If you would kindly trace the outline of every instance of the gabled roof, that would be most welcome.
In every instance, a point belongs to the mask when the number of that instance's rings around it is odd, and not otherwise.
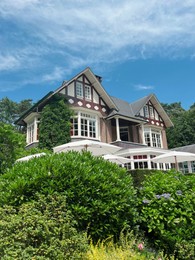
[[[141,118],[135,117],[134,111],[132,109],[131,104],[125,101],[115,97],[111,97],[114,102],[116,105],[118,109],[116,112],[116,110],[112,110],[110,114],[109,114],[107,118],[117,117],[115,116],[121,117],[127,119],[129,118],[132,121],[140,122],[143,121],[147,122]]]
[[[148,101],[146,96],[146,101],[145,99],[146,103],[145,104],[150,100],[154,107],[156,109],[163,120],[165,124],[166,127],[172,127],[173,125],[173,124],[169,117],[162,106],[159,101],[155,95],[156,94],[150,94],[148,97]],[[138,110],[136,114],[139,112]]]
[[[146,121],[140,117],[139,118],[139,113],[142,108],[149,102],[147,101],[151,101],[151,102],[163,120],[167,128],[173,126],[173,124],[165,111],[158,100],[154,94],[150,94],[150,95],[144,97],[132,103],[129,103],[125,101],[118,98],[112,97],[113,101],[114,101],[118,108],[118,111],[112,111],[108,117],[118,116],[122,116],[137,119],[135,120]]]
[[[68,81],[67,81],[59,88],[54,92],[57,93],[61,91],[61,90],[67,86],[73,81],[80,77],[80,76],[84,74],[88,79],[91,83],[95,89],[99,94],[106,104],[110,109],[118,110],[117,106],[116,105],[113,101],[112,99],[105,90],[100,81],[100,77],[96,76],[88,66],[86,69],[82,71],[74,77]]]
[[[54,93],[55,92],[51,91],[47,94],[41,99],[36,103],[29,109],[22,114],[14,123],[20,125],[24,125],[26,124],[24,120],[29,114],[33,112],[37,112],[39,107],[43,106],[43,104],[47,102],[54,94]]]
[[[132,103],[127,102],[118,98],[112,97],[106,92],[100,81],[100,77],[96,76],[88,66],[87,68],[68,81],[64,82],[61,86],[54,91],[55,92],[51,91],[40,100],[36,103],[19,118],[14,123],[20,125],[26,125],[24,120],[30,113],[34,112],[38,112],[38,109],[44,105],[54,94],[58,93],[72,82],[84,74],[88,79],[106,104],[110,108],[111,112],[107,118],[111,118],[117,116],[126,118],[136,122],[146,122],[145,118],[139,117],[139,112],[147,103],[150,100],[153,105],[160,115],[164,122],[167,127],[173,126],[173,124],[158,100],[154,94],[151,94],[136,101]]]

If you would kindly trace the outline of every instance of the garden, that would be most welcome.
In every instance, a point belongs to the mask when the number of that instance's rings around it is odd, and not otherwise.
[[[184,175],[173,170],[168,172],[154,171],[141,171],[129,172],[115,164],[107,161],[100,157],[94,157],[88,152],[79,153],[73,152],[50,154],[24,162],[16,163],[4,173],[0,177],[0,259],[7,259],[94,259],[98,260],[121,259],[154,259],[158,260],[167,259],[195,259],[195,175]]]

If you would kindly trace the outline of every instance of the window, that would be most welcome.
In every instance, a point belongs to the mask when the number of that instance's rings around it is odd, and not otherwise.
[[[145,142],[148,146],[160,148],[162,148],[161,133],[160,131],[153,129],[149,128],[145,128],[144,130],[144,134]]]
[[[192,161],[191,164],[192,171],[194,174],[195,170],[195,161]]]
[[[145,131],[144,133],[145,143],[148,145],[146,146],[151,146],[150,133],[151,132]]]
[[[154,110],[152,106],[149,106],[149,108],[150,118],[154,118]]]
[[[32,143],[34,140],[34,124],[30,124],[27,128],[27,141],[28,143]]]
[[[97,129],[98,122],[97,118],[95,115],[91,115],[86,113],[79,112],[71,119],[72,127],[71,132],[71,136],[78,136],[92,138],[97,138],[98,136],[98,127]]]
[[[78,136],[78,118],[72,118],[71,121],[71,131],[70,135],[73,136]]]
[[[146,161],[137,161],[139,162],[134,162],[134,168],[137,169],[148,169],[148,162]]]
[[[128,127],[120,127],[120,139],[123,141],[129,141],[129,134]]]
[[[28,122],[27,127],[27,140],[26,140],[28,144],[35,142],[39,140],[39,125],[40,123],[39,118],[34,118],[33,121],[31,121],[30,125]]]
[[[85,99],[90,100],[91,100],[91,87],[87,85],[85,85]]]
[[[83,98],[83,84],[79,82],[76,82],[76,96],[79,98]]]
[[[144,117],[148,118],[149,116],[148,106],[146,104],[143,108],[144,113]]]

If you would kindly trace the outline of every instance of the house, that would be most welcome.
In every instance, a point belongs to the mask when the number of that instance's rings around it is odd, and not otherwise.
[[[49,93],[35,104],[32,108],[25,112],[16,122],[16,124],[27,127],[27,132],[26,136],[27,148],[29,148],[37,145],[39,141],[38,129],[42,110],[52,96],[57,93],[65,95],[71,107],[75,113],[71,120],[72,125],[71,134],[71,140],[91,139],[120,146],[122,148],[118,154],[134,159],[134,161],[127,166],[131,169],[138,168],[169,168],[171,165],[159,165],[152,163],[151,158],[168,150],[165,128],[174,126],[155,95],[151,94],[132,103],[127,102],[118,98],[110,96],[106,91],[102,85],[102,78],[94,74],[89,67],[87,68],[69,80],[63,83],[59,88],[54,91]]]

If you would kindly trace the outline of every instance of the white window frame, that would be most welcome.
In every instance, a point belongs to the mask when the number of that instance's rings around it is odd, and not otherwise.
[[[38,117],[34,117],[33,121],[31,121],[27,124],[27,128],[26,143],[29,144],[33,143],[34,142],[38,142],[38,128],[39,122],[40,122]]]
[[[91,100],[91,86],[87,85],[85,85],[85,99],[90,100]]]
[[[29,144],[34,142],[34,122],[32,123],[27,126],[27,143]]]
[[[148,105],[146,105],[143,107],[143,111],[144,117],[149,118],[149,112]]]
[[[76,97],[79,98],[83,98],[83,84],[80,82],[76,82]]]
[[[99,119],[97,115],[86,112],[79,111],[77,112],[76,112],[74,117],[72,117],[72,128],[71,133],[72,131],[72,136],[70,137],[83,137],[91,139],[99,139]],[[76,130],[75,128],[76,125]]]
[[[161,131],[153,128],[144,128],[144,139],[146,144],[151,147],[162,148],[163,148],[162,143],[162,136]]]

